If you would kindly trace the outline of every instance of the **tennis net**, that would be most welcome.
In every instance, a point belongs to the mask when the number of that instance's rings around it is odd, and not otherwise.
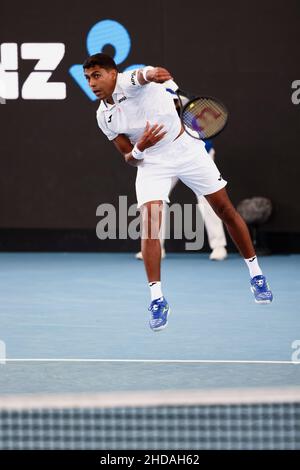
[[[0,449],[152,449],[268,449],[300,449],[300,388],[292,389],[250,389],[186,391],[167,391],[112,393],[90,395],[30,396],[0,397]]]

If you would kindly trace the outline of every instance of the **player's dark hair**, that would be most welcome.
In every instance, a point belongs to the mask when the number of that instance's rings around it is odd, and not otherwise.
[[[88,69],[94,67],[98,65],[98,66],[107,70],[111,70],[114,69],[118,71],[117,65],[116,64],[112,58],[108,55],[103,53],[98,53],[88,57],[83,64],[83,69]]]

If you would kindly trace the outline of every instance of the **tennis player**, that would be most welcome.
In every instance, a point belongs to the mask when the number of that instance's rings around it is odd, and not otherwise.
[[[217,166],[207,153],[203,141],[192,138],[185,132],[175,108],[172,98],[161,84],[173,78],[166,68],[148,66],[141,69],[119,73],[114,60],[108,55],[101,53],[88,57],[83,66],[85,76],[91,89],[100,100],[100,105],[97,111],[98,126],[123,156],[127,163],[137,167],[136,190],[138,205],[141,211],[143,227],[142,238],[142,252],[151,295],[151,303],[149,309],[151,313],[150,326],[153,331],[160,331],[167,326],[170,307],[162,292],[160,267],[161,263],[161,249],[159,237],[161,218],[161,208],[164,201],[169,202],[168,196],[173,177],[177,177],[198,196],[204,195],[213,209],[223,222],[245,261],[250,273],[250,285],[257,303],[270,303],[273,297],[267,282],[266,277],[262,274],[246,224],[233,206],[227,194],[225,187],[227,183],[221,176]]]

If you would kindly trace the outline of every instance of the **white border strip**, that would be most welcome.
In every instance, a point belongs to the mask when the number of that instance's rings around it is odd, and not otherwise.
[[[0,410],[57,409],[62,408],[66,409],[87,408],[138,407],[163,406],[212,405],[227,405],[275,403],[300,402],[300,387],[294,388],[263,388],[233,389],[173,390],[142,391],[93,394],[39,395],[0,396]]]
[[[171,363],[204,364],[291,364],[295,365],[300,364],[300,361],[269,360],[206,360],[162,359],[104,359],[92,358],[88,359],[80,358],[11,358],[7,358],[2,361],[8,363],[28,362],[30,363],[39,362],[53,362],[78,363],[76,362],[91,363],[95,362],[98,363],[155,363],[167,364]]]

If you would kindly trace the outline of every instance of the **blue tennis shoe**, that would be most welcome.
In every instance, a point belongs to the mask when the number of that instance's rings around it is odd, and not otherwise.
[[[254,295],[256,303],[265,304],[271,303],[273,299],[273,295],[271,291],[265,276],[261,275],[257,275],[251,279],[251,289]]]
[[[165,298],[161,297],[152,301],[149,308],[148,309],[151,313],[151,317],[149,322],[150,328],[154,331],[159,331],[163,329],[167,326],[168,320],[168,316],[170,313],[170,308]]]

